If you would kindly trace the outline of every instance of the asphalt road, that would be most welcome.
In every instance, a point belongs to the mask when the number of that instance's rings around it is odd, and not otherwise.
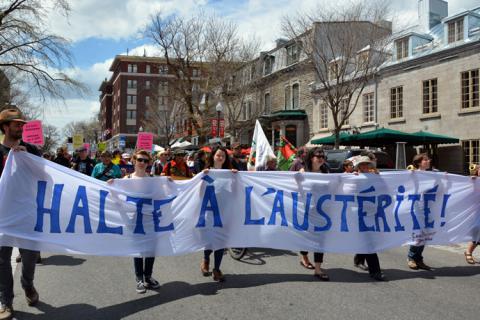
[[[406,265],[406,247],[380,253],[380,262],[389,282],[373,282],[366,273],[352,267],[352,255],[325,254],[325,266],[331,278],[331,282],[318,282],[311,276],[312,272],[301,267],[296,253],[286,251],[254,249],[240,263],[225,255],[222,268],[228,280],[223,284],[216,283],[200,274],[199,265],[202,254],[198,253],[185,256],[157,258],[153,276],[163,284],[160,289],[142,294],[136,294],[132,258],[53,255],[42,253],[44,263],[37,268],[35,284],[40,294],[41,302],[35,307],[27,307],[19,282],[20,264],[15,275],[15,301],[16,319],[227,319],[437,319],[478,319],[480,315],[480,264],[470,266],[465,263],[461,247],[448,250],[429,247],[425,250],[425,262],[435,267],[435,271],[410,271]]]

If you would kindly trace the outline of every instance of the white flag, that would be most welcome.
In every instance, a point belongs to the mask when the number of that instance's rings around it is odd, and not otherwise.
[[[249,170],[253,170],[253,166],[256,169],[261,166],[265,166],[268,158],[276,158],[276,157],[268,141],[260,124],[257,119],[255,127],[254,132],[248,164]]]

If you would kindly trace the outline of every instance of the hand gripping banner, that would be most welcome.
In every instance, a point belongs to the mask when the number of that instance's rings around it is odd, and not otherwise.
[[[345,253],[372,253],[407,244],[448,244],[480,239],[479,193],[480,187],[478,179],[436,172],[400,171],[377,174],[326,174],[283,172],[233,172],[226,170],[211,170],[207,175],[202,173],[188,181],[170,181],[164,177],[117,180],[110,185],[24,152],[10,152],[0,183],[0,246],[13,246],[49,252],[118,256],[159,256],[184,254],[205,249],[216,249],[230,247],[262,247],[279,249]]]

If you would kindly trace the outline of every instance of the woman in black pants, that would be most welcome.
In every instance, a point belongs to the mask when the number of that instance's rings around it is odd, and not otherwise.
[[[378,281],[385,281],[385,277],[381,271],[379,259],[377,253],[372,253],[370,254],[356,254],[354,258],[354,265],[364,270],[368,270],[371,277]],[[371,168],[372,162],[368,156],[361,156],[358,162],[357,167],[358,170],[356,174],[360,173],[371,174]],[[369,267],[365,266],[365,261]]]
[[[325,155],[322,148],[316,147],[309,150],[305,163],[305,168],[298,171],[301,172],[310,172],[325,173],[329,173],[329,170],[325,160]],[[308,252],[304,251],[301,251],[302,259],[300,262],[301,265],[308,269],[314,269],[314,277],[320,280],[325,281],[329,281],[329,276],[322,270],[321,266],[323,262],[324,253],[320,252],[314,252],[314,267],[310,264],[305,264],[304,261],[308,261]]]

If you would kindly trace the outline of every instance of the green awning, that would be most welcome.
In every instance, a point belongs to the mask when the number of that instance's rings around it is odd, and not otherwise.
[[[345,142],[348,145],[357,145],[374,146],[378,146],[390,144],[398,142],[415,143],[419,140],[414,136],[414,135],[400,131],[395,130],[386,128],[381,128],[358,134],[353,134],[348,137]]]
[[[411,134],[415,136],[416,136],[422,144],[450,144],[459,143],[459,139],[447,136],[432,133],[424,131],[419,131]]]
[[[335,135],[330,135],[332,136],[329,136],[317,139],[311,140],[311,144],[333,145],[335,144]],[[341,145],[347,141],[347,139],[352,135],[346,132],[340,132],[340,145]]]

